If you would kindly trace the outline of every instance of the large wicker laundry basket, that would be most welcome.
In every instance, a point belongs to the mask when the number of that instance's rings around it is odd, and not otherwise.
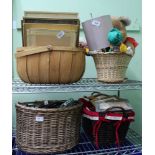
[[[16,140],[18,147],[22,150],[26,152],[37,154],[45,153],[58,152],[66,150],[71,148],[78,144],[79,140],[80,129],[81,115],[82,104],[80,103],[77,104],[69,107],[61,108],[39,108],[29,107],[25,105],[28,103],[17,103],[16,106],[16,121],[17,131]],[[39,104],[41,102],[35,102],[35,104]]]
[[[36,47],[26,47],[18,48],[16,53],[17,65],[17,71],[20,77],[24,82],[40,84],[44,83],[57,84],[61,84],[72,83],[78,81],[82,76],[84,72],[85,68],[85,56],[84,51],[82,48],[62,47],[52,46],[54,47],[48,46],[40,46]]]
[[[117,52],[119,53],[103,53],[93,54],[93,57],[95,64],[97,72],[97,77],[98,81],[106,82],[111,83],[121,82],[124,81],[127,68],[128,68],[128,65],[132,57],[133,56],[128,55],[123,53],[124,54]]]

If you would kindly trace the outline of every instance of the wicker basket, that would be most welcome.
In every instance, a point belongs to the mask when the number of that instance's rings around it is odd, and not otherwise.
[[[20,149],[26,152],[37,154],[36,153],[42,154],[40,153],[43,153],[60,152],[71,148],[78,144],[79,140],[80,127],[81,117],[81,112],[82,104],[80,103],[69,107],[63,108],[52,108],[48,109],[44,108],[39,108],[29,107],[25,106],[25,103],[17,103],[16,106],[16,112],[17,118],[16,116],[17,132],[17,144]],[[38,104],[38,101],[34,103]]]
[[[77,81],[81,78],[84,72],[85,68],[85,57],[84,50],[81,48],[62,47],[52,46],[54,47],[48,46],[40,46],[36,47],[26,47],[18,48],[17,51],[16,55],[17,63],[17,70],[20,77],[24,82],[40,84],[45,83],[63,84],[76,82]]]
[[[127,68],[130,61],[132,57],[132,56],[125,54],[119,53],[119,52],[117,53],[111,53],[105,54],[107,53],[102,53],[94,54],[93,57],[95,64],[97,72],[97,77],[98,81],[106,82],[111,83],[122,82],[124,80]]]

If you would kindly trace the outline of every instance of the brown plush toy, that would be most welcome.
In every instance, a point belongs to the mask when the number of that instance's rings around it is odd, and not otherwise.
[[[134,40],[135,39],[127,36],[126,26],[129,26],[131,24],[131,20],[125,17],[117,17],[111,16],[113,27],[119,30],[121,33],[123,37],[122,42],[125,46],[126,44],[127,49],[126,53],[132,55],[134,55],[135,51],[135,47],[139,44]]]

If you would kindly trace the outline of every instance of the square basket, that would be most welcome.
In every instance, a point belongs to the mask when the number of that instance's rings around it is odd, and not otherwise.
[[[78,13],[56,12],[50,12],[30,11],[26,11],[25,10],[23,19],[21,23],[22,28],[22,32],[23,46],[43,46],[51,44],[53,46],[78,47],[79,37],[80,21],[78,17]]]
[[[27,152],[35,154],[43,154],[47,153],[64,151],[65,150],[70,149],[79,143],[80,128],[81,122],[81,116],[82,104],[77,101],[74,101],[78,103],[68,107],[50,108],[45,107],[41,108],[38,106],[45,102],[41,101],[36,101],[38,102],[33,102],[17,103],[16,106],[16,127],[17,131],[16,136],[16,141],[19,148],[24,151]],[[56,105],[61,103],[65,101],[48,101],[48,104],[54,104]],[[35,103],[35,107],[30,105],[34,105]]]
[[[90,139],[96,146],[97,148],[102,147],[104,147],[115,144],[119,146],[120,145],[124,142],[131,122],[134,120],[134,116],[135,114],[133,110],[125,110],[121,107],[112,107],[103,112],[96,112],[93,106],[87,106],[89,105],[88,101],[82,100],[84,105],[83,112],[82,125],[83,129]]]

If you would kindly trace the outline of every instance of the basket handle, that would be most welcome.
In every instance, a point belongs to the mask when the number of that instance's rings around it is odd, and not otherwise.
[[[52,50],[60,52],[61,51],[65,51],[74,53],[77,52],[83,52],[84,50],[85,49],[74,47],[70,47],[60,46],[56,46],[49,45],[45,46],[35,46],[25,47],[21,47],[16,49],[16,56],[17,58],[25,56],[34,54],[41,53],[49,51],[54,51]]]
[[[123,107],[115,106],[116,107],[111,107],[107,109],[103,112],[105,114],[109,112],[111,112],[111,110],[116,109],[120,109],[123,114],[123,117],[127,118],[128,116],[124,108]],[[101,113],[102,113],[102,112],[101,111]]]
[[[16,51],[17,52],[16,55],[17,58],[20,57],[33,54],[41,53],[53,50],[53,49],[52,45],[47,45],[49,46],[40,46],[32,47],[34,46],[30,47],[25,47],[17,48]]]
[[[119,96],[113,95],[112,96],[110,95],[105,94],[99,93],[96,95],[93,96],[96,97],[100,96],[104,95],[102,96],[106,98],[102,98],[99,100],[102,100],[106,102],[111,101],[126,101],[127,103],[128,100],[121,98],[117,97]],[[96,93],[96,92],[95,91],[95,93]],[[87,98],[88,98],[88,97],[87,96]]]
[[[108,98],[106,97],[110,97],[110,95],[105,94],[95,91],[91,93],[91,96],[85,96],[83,97],[89,100],[91,100],[95,98],[95,97],[102,96]]]
[[[107,96],[107,97],[111,95],[104,94],[100,92],[95,91],[91,93],[91,95],[96,97],[97,96],[104,95],[102,96]]]
[[[79,100],[77,100],[83,104],[83,109],[87,107],[88,107],[90,110],[95,111],[95,107],[90,101],[85,98],[79,98]]]
[[[120,100],[116,97],[114,96],[110,96],[112,97],[109,97],[101,99],[101,100],[105,102],[112,101],[118,101]]]

